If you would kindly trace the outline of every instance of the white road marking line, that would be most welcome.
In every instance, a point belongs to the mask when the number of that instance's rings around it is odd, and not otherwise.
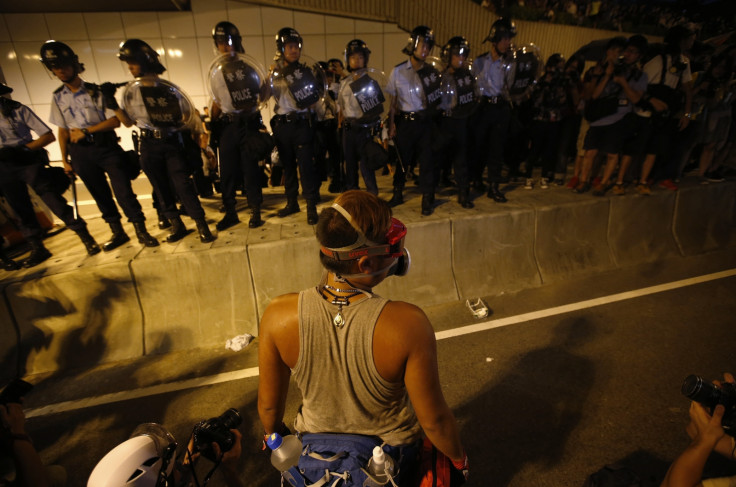
[[[569,304],[461,327],[436,333],[437,341],[510,325],[585,309],[631,299],[725,278],[736,276],[736,268],[724,271],[681,280]],[[258,366],[245,369],[198,378],[124,391],[71,401],[62,402],[24,411],[27,418],[37,417],[145,397],[254,377],[258,377]]]
[[[653,286],[569,304],[508,317],[465,326],[435,333],[437,340],[450,338],[533,320],[608,304],[649,295],[729,277],[736,276],[736,268],[724,271],[705,275]]]

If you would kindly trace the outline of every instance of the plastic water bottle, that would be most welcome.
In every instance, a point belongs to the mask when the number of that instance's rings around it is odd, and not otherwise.
[[[394,468],[394,463],[392,457],[386,455],[381,446],[376,446],[373,450],[373,454],[368,466],[368,470],[375,479],[380,481],[379,485],[386,485],[393,476]],[[369,482],[372,486],[375,483],[371,481]]]
[[[272,433],[267,440],[267,445],[272,451],[271,458],[271,462],[275,468],[282,472],[287,470],[291,467],[297,465],[302,451],[302,442],[296,435],[288,435],[284,437],[277,433]]]

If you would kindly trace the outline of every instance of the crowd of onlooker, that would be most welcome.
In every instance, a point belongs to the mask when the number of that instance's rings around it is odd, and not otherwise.
[[[732,31],[736,16],[736,7],[727,1],[719,1],[706,3],[697,1],[689,2],[676,1],[672,2],[633,0],[473,0],[500,15],[509,15],[519,19],[530,20],[541,20],[565,24],[654,35],[662,35],[668,29],[676,25],[691,22],[698,24],[705,38],[709,38]]]

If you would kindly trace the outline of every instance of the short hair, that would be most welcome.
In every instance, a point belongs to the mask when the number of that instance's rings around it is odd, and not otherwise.
[[[385,243],[387,233],[391,225],[391,209],[387,202],[368,192],[357,190],[349,190],[338,196],[334,202],[340,205],[345,211],[349,213],[354,223],[370,241],[377,243]],[[330,206],[321,211],[316,229],[317,239],[321,246],[328,248],[338,248],[350,246],[356,242],[359,237],[356,231],[342,214]],[[354,261],[339,261],[320,252],[320,259],[323,266],[327,269],[338,274],[349,273]]]
[[[621,36],[617,36],[609,40],[606,46],[606,51],[612,48],[618,47],[622,49],[625,49],[627,44],[627,40],[625,37]]]
[[[336,58],[332,58],[328,60],[328,64],[336,63],[340,65],[340,66],[344,68],[344,64],[343,63],[340,59]]]

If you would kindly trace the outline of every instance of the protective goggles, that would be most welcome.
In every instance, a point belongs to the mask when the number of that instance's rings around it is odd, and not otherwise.
[[[329,248],[322,246],[320,249],[323,254],[338,261],[355,260],[365,256],[385,256],[394,258],[398,258],[404,256],[404,242],[407,231],[406,227],[402,222],[392,216],[391,225],[386,235],[386,243],[380,244],[370,241],[361,230],[354,222],[349,213],[338,204],[336,203],[331,206],[344,216],[358,234],[358,238],[355,243],[349,246],[338,248]]]

